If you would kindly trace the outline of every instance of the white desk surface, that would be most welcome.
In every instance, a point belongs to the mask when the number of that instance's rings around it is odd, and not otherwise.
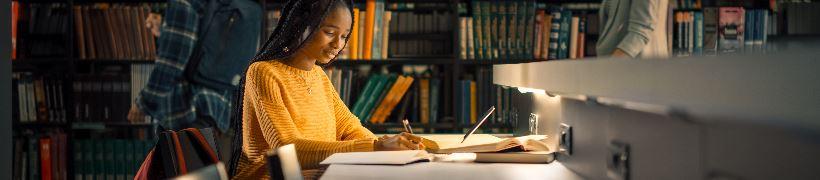
[[[347,165],[335,164],[330,166],[324,173],[320,179],[324,180],[371,179],[414,180],[440,179],[453,180],[523,180],[536,179],[540,180],[547,179],[584,179],[565,167],[557,160],[549,164],[524,164],[502,163],[482,163],[460,162],[424,162],[405,165]]]

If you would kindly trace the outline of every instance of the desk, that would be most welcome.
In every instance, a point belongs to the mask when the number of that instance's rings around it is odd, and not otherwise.
[[[556,161],[549,164],[523,164],[501,163],[483,163],[461,162],[426,162],[403,165],[331,165],[324,173],[320,179],[325,180],[369,179],[417,180],[437,179],[458,180],[503,180],[507,179],[516,180],[523,180],[536,179],[540,180],[547,179],[585,179],[564,167],[560,162]]]

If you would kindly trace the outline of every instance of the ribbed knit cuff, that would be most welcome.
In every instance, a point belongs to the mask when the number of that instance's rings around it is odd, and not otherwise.
[[[356,140],[354,145],[353,148],[353,152],[363,152],[374,151],[374,139],[365,139],[361,140]]]
[[[649,39],[645,36],[636,32],[629,32],[624,38],[617,46],[618,49],[620,49],[628,55],[633,58],[637,56],[643,49],[647,44]]]

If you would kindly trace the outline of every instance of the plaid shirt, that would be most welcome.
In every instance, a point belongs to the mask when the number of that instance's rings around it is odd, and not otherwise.
[[[136,101],[137,107],[147,114],[158,120],[164,128],[177,129],[185,128],[202,116],[210,116],[215,122],[218,128],[224,132],[229,128],[232,92],[210,89],[195,84],[191,84],[186,81],[183,73],[197,41],[197,31],[199,27],[199,12],[206,7],[202,0],[169,0],[167,8],[163,17],[163,23],[161,27],[161,34],[157,41],[158,52],[154,69],[150,76],[147,85],[140,93]]]

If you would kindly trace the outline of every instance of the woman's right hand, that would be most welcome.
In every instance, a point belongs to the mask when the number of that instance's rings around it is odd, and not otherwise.
[[[417,150],[422,149],[423,145],[419,143],[415,143],[405,136],[401,135],[397,135],[389,136],[385,135],[377,139],[374,143],[374,151],[387,151],[410,150]]]

